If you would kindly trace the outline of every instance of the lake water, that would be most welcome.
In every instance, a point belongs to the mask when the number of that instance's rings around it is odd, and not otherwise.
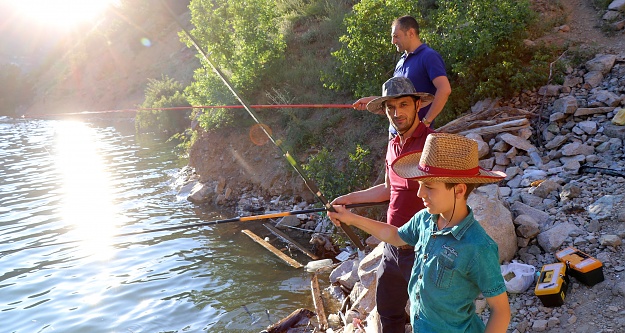
[[[259,222],[231,223],[122,237],[115,235],[158,228],[203,222],[232,217],[198,208],[177,195],[176,175],[187,163],[172,152],[173,145],[154,138],[135,136],[134,130],[67,120],[28,120],[0,117],[0,332],[258,332],[302,306],[313,310],[309,277],[305,271],[293,269],[241,233],[242,229],[260,230]]]

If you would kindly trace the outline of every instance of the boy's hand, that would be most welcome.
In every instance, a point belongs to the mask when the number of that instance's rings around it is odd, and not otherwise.
[[[349,225],[350,224],[345,221],[344,222],[345,217],[351,213],[342,205],[334,205],[335,212],[332,212],[328,211],[328,216],[334,225],[339,226],[340,226],[341,221],[342,222]]]
[[[334,206],[335,205],[347,205],[352,203],[348,198],[349,193],[338,197],[331,201],[333,202],[329,203]]]

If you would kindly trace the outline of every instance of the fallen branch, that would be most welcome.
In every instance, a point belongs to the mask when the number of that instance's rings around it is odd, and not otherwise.
[[[503,122],[525,118],[525,119],[532,118],[536,116],[533,112],[521,109],[509,107],[498,107],[496,108],[487,109],[478,113],[470,113],[454,120],[438,128],[436,131],[448,133],[457,133],[486,126],[492,126]]]
[[[579,170],[579,173],[585,172],[586,173],[600,173],[606,175],[621,177],[625,177],[625,170],[620,170],[605,168],[595,167],[585,166],[581,166]]]

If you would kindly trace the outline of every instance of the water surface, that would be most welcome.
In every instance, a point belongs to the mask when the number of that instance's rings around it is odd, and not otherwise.
[[[302,307],[312,308],[308,275],[285,264],[240,232],[244,227],[262,232],[258,222],[233,223],[121,237],[115,235],[125,233],[229,218],[215,210],[199,209],[177,194],[176,176],[187,163],[172,153],[173,145],[151,137],[136,137],[133,130],[68,120],[28,120],[0,117],[0,328],[5,332],[257,332]]]

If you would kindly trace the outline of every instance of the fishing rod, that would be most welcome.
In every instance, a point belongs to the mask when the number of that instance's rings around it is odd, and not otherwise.
[[[203,106],[194,106],[172,107],[150,108],[137,108],[121,109],[92,111],[85,111],[66,113],[46,114],[36,115],[23,115],[22,118],[32,118],[55,117],[78,115],[100,114],[107,113],[135,112],[139,111],[162,110],[176,110],[199,109],[239,109],[246,108],[242,105],[207,105]],[[249,107],[256,109],[269,109],[292,108],[353,108],[353,104],[272,104],[268,105],[252,105]]]
[[[323,208],[313,208],[309,209],[265,214],[231,218],[197,223],[152,229],[118,234],[112,236],[113,238],[153,233],[158,232],[180,230],[181,229],[187,229],[234,222],[243,222],[275,218],[303,214],[322,212],[326,211],[326,207]],[[39,248],[52,246],[65,245],[80,242],[83,240],[74,240],[70,241],[60,242],[45,244],[27,246],[15,249],[0,251],[0,257],[1,257],[7,254],[18,252],[29,249]],[[352,208],[367,207],[386,204],[389,202],[387,200],[382,202],[376,202],[352,204],[344,205],[348,209]]]
[[[160,0],[162,4],[176,23],[181,29],[197,50],[221,79],[226,86],[249,114],[260,127],[267,136],[281,151],[286,159],[299,175],[302,179],[308,188],[325,207],[328,211],[333,212],[335,211],[333,207],[316,185],[305,176],[303,171],[292,156],[281,146],[281,142],[277,142],[262,124],[257,115],[248,105],[236,91],[224,74],[212,61],[206,52],[200,46],[195,39],[183,26],[176,15],[166,3],[164,0]],[[360,250],[364,250],[364,246],[361,241],[354,232],[351,227],[340,222],[340,227],[354,245]]]

